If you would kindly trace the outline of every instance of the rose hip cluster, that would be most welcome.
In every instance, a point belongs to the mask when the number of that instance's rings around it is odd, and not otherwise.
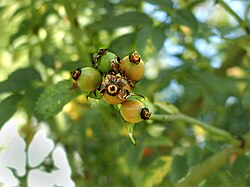
[[[131,96],[135,96],[137,94],[132,93],[131,89],[135,86],[138,81],[141,80],[144,74],[144,63],[140,56],[140,54],[136,51],[128,55],[122,59],[114,53],[111,52],[106,49],[101,49],[97,52],[92,55],[92,67],[79,68],[75,70],[71,71],[71,77],[75,80],[77,84],[83,91],[92,92],[98,92],[102,95],[103,100],[110,104],[116,105],[120,104],[120,113],[124,120],[130,123],[137,123],[150,118],[151,114],[148,108],[144,107],[143,103]]]

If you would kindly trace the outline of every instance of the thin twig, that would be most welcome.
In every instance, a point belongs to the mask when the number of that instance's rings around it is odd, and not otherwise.
[[[242,29],[246,31],[247,35],[249,33],[249,29],[246,21],[242,20],[239,15],[232,10],[228,5],[227,3],[226,3],[222,0],[218,0],[217,2],[228,12],[233,16],[242,28]]]
[[[187,176],[181,181],[177,184],[176,183],[175,187],[191,187],[196,186],[211,174],[220,168],[220,167],[229,162],[232,155],[238,155],[243,154],[246,150],[250,149],[250,132],[244,136],[241,138],[243,138],[245,142],[245,146],[243,147],[229,146],[231,147],[226,148],[210,157],[201,163],[191,168]]]
[[[199,126],[209,133],[210,133],[217,136],[221,139],[235,146],[239,146],[241,145],[241,141],[238,139],[234,138],[231,134],[224,130],[207,124],[194,118],[187,116],[183,114],[179,113],[179,114],[172,115],[162,114],[153,114],[151,118],[151,119],[161,121],[183,121],[188,123],[191,124]]]

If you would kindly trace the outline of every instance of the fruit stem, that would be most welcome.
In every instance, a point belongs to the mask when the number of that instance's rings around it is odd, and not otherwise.
[[[171,115],[163,114],[152,114],[151,118],[152,120],[163,121],[182,121],[186,122],[190,124],[196,125],[202,128],[209,133],[210,133],[227,142],[235,146],[239,146],[243,143],[238,139],[234,138],[231,134],[226,131],[213,126],[209,125],[206,123],[180,113]]]
[[[136,141],[134,137],[134,132],[135,124],[127,123],[126,124],[128,130],[129,136],[129,137],[131,141],[134,145],[136,145]]]

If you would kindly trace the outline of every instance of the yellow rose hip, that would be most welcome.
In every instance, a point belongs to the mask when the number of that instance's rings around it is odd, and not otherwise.
[[[122,104],[120,108],[120,113],[124,120],[130,123],[138,123],[144,120],[146,120],[150,118],[151,114],[149,110],[149,109],[144,107],[143,103],[137,100],[128,100],[123,103]]]
[[[138,52],[134,52],[127,56],[122,59],[120,63],[120,70],[121,74],[127,78],[128,79],[135,83],[140,80],[141,80],[144,75],[144,63],[140,56]]]

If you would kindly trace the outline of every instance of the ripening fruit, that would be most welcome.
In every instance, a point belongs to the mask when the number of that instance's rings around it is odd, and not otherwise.
[[[100,49],[98,53],[99,57],[98,56],[98,60],[97,64],[98,62],[97,68],[101,73],[106,74],[110,72],[110,71],[114,69],[118,66],[119,66],[119,57],[115,54],[111,52],[106,49]]]
[[[105,101],[110,104],[120,104],[126,101],[130,94],[130,85],[124,78],[114,75],[107,74],[105,78],[104,82],[102,82],[99,88],[99,90],[102,94]]]
[[[79,68],[75,70],[71,71],[71,75],[74,80],[76,80],[77,83],[80,88],[84,91],[92,91],[97,90],[101,82],[101,76],[100,72],[96,69],[91,67],[84,67],[86,68],[79,69]]]
[[[109,84],[111,85],[107,86],[107,91],[103,93],[103,98],[107,103],[112,104],[120,104],[126,101],[130,93],[130,85],[128,84],[126,88],[122,88],[122,89],[117,85],[113,84]]]
[[[103,100],[110,104],[120,104],[124,102],[125,100],[120,98],[117,96],[112,96],[107,93],[104,93],[103,96]]]
[[[141,58],[139,53],[135,51],[135,52],[123,58],[120,63],[120,71],[122,75],[126,77],[130,80],[135,83],[141,79],[144,75],[144,63],[142,59]]]
[[[123,103],[122,104],[120,108],[120,113],[124,120],[130,123],[137,123],[150,118],[151,114],[149,110],[149,109],[144,107],[143,103],[137,100],[128,100]]]

